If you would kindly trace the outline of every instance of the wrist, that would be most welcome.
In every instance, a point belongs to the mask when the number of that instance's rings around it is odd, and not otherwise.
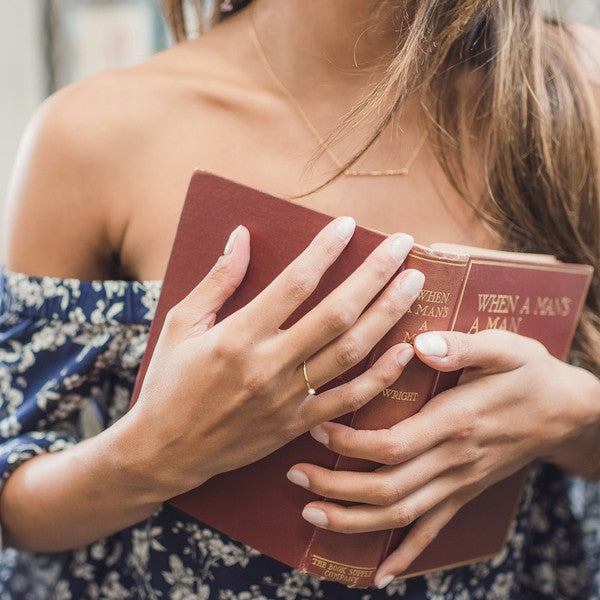
[[[198,461],[199,465],[192,476],[186,478],[182,471],[178,457],[179,452],[166,441],[172,438],[157,431],[156,423],[149,425],[146,418],[136,405],[111,427],[110,453],[115,471],[121,473],[132,495],[138,503],[158,506],[164,502],[203,483],[211,476],[203,471],[201,456]]]

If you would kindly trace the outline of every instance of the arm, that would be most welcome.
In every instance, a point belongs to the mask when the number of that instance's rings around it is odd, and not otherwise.
[[[300,364],[310,357],[312,385],[321,386],[361,360],[413,302],[423,284],[423,275],[410,269],[393,278],[412,244],[411,236],[395,235],[383,242],[353,275],[295,325],[281,332],[279,326],[309,297],[327,268],[337,259],[354,232],[353,220],[335,219],[289,267],[249,305],[214,326],[216,312],[241,281],[249,260],[249,234],[243,226],[209,275],[169,313],[135,407],[117,423],[99,435],[60,452],[38,456],[19,465],[7,481],[0,496],[0,511],[6,544],[31,551],[54,552],[81,546],[146,518],[167,499],[199,485],[212,476],[259,459],[315,425],[354,410],[396,380],[414,352],[404,343],[392,348],[359,378],[320,394],[318,400],[307,394]],[[88,278],[104,276],[108,244],[103,223],[102,186],[96,175],[103,164],[98,142],[73,133],[72,113],[60,102],[56,111],[47,104],[29,132],[19,160],[11,193],[6,248],[9,268],[30,273]],[[385,286],[377,300],[364,310]],[[70,119],[59,126],[66,113]],[[211,399],[222,398],[217,407]]]
[[[600,379],[589,372],[578,368],[566,365],[566,374],[568,384],[572,386],[569,398],[573,400],[575,406],[580,406],[580,425],[563,441],[558,443],[553,451],[544,458],[569,472],[588,479],[600,480]]]
[[[100,119],[90,119],[90,114],[100,114],[99,91],[113,82],[96,80],[66,88],[44,102],[33,117],[23,137],[16,160],[8,193],[3,225],[1,253],[9,269],[37,276],[48,275],[86,279],[111,278],[113,245],[107,232],[102,174],[111,170],[102,147],[107,142]],[[127,426],[126,421],[94,438],[57,453],[39,455],[21,465],[9,478],[0,496],[0,514],[2,519],[4,544],[33,550],[44,551],[79,546],[139,521],[158,508],[158,502],[150,500],[133,480],[119,443],[119,433]]]
[[[381,586],[408,567],[459,509],[485,489],[536,459],[549,460],[574,472],[590,477],[600,477],[600,383],[594,375],[552,357],[541,343],[507,331],[487,330],[474,334],[446,332],[420,334],[415,340],[415,349],[420,359],[432,368],[442,371],[464,370],[458,386],[441,393],[431,400],[415,415],[388,429],[376,431],[359,431],[338,423],[325,423],[312,430],[314,437],[335,452],[380,463],[386,465],[372,473],[331,472],[315,465],[295,465],[292,469],[304,472],[311,490],[322,496],[360,503],[352,508],[329,502],[312,502],[309,507],[326,513],[328,529],[348,532],[369,531],[414,525],[398,549],[387,558],[378,570],[377,580]]]
[[[83,546],[149,517],[161,505],[152,494],[149,478],[145,486],[142,474],[133,470],[127,458],[129,449],[123,445],[128,419],[123,419],[99,435],[56,453],[43,454],[24,463],[10,476],[0,496],[0,512],[2,523],[4,545],[39,552],[50,552]]]

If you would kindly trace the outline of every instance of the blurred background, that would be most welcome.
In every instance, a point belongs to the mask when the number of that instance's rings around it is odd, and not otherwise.
[[[43,99],[61,86],[88,76],[102,69],[128,66],[136,63],[171,43],[160,9],[159,0],[3,0],[0,6],[0,214],[19,140],[30,116]],[[556,10],[567,20],[589,23],[600,27],[600,0],[545,0],[548,10]]]

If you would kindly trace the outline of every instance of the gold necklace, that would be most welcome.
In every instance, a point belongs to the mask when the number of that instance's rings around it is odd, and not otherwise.
[[[341,162],[326,143],[310,120],[305,112],[299,103],[275,73],[267,57],[263,47],[259,40],[255,25],[254,16],[254,2],[249,8],[249,16],[248,20],[250,36],[255,46],[261,60],[265,68],[282,92],[294,106],[308,128],[330,158],[340,170],[343,166]],[[424,144],[427,137],[427,132],[425,132],[420,139],[406,164],[402,167],[397,169],[371,170],[358,170],[344,169],[343,174],[347,176],[359,177],[364,176],[401,176],[408,175],[411,167],[417,156]]]

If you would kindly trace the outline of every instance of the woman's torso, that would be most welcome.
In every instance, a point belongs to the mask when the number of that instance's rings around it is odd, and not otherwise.
[[[314,148],[314,140],[289,102],[276,92],[255,53],[242,18],[233,17],[203,37],[160,54],[136,68],[104,74],[64,91],[78,111],[68,118],[83,125],[81,135],[98,145],[90,154],[84,186],[73,192],[93,202],[92,210],[82,210],[82,222],[74,212],[69,228],[82,260],[64,266],[49,246],[43,253],[25,237],[13,244],[9,264],[14,271],[83,279],[120,277],[136,280],[162,279],[192,169],[199,167],[278,195],[294,194],[316,186],[323,178],[306,178],[300,188],[301,173]],[[197,575],[198,559],[189,554],[206,542],[208,561],[215,566],[206,580],[222,598],[281,597],[336,597],[340,590],[332,584],[318,584],[255,554],[246,562],[245,549],[200,526],[177,515],[168,506],[160,514],[105,541],[64,557],[62,571],[56,571],[56,563],[47,564],[67,586],[73,585],[73,572],[81,573],[84,582],[91,564],[104,573],[114,592],[99,597],[129,597],[121,589],[153,590],[144,577],[161,579],[164,591],[189,579],[189,568]],[[351,214],[360,223],[386,232],[407,231],[423,244],[442,241],[479,245],[499,244],[446,181],[426,146],[417,158],[407,177],[343,178],[310,197],[297,201],[331,214]],[[562,524],[545,532],[545,523],[530,523],[531,496],[526,500],[508,550],[497,560],[455,572],[412,581],[408,586],[418,598],[437,591],[439,597],[483,597],[490,590],[505,598],[528,562],[527,573],[551,573],[558,559],[540,556],[559,547],[567,526]],[[404,165],[422,135],[413,107],[409,107],[400,125],[404,130],[392,141],[386,136],[362,164],[366,168],[386,168]],[[351,103],[342,96],[303,106],[323,134],[333,127],[338,117]],[[560,475],[546,487],[537,484],[538,504],[549,501],[562,510],[566,499]],[[42,224],[45,231],[64,231],[65,212],[56,210],[56,223],[50,219]],[[122,396],[129,394],[138,364],[126,356],[128,369]],[[383,597],[395,593],[390,589],[372,594],[355,591],[344,597]],[[197,597],[207,597],[203,579],[196,579]],[[239,555],[232,574],[228,548]],[[539,555],[524,557],[533,546],[539,547]],[[481,172],[471,171],[474,183],[481,178]],[[325,157],[319,165],[332,168]],[[405,584],[399,583],[396,591],[401,595]],[[214,575],[228,583],[211,580]]]
[[[118,276],[134,279],[158,279],[163,276],[189,179],[194,168],[202,168],[277,195],[288,196],[314,188],[325,180],[319,174],[332,173],[335,165],[324,155],[313,175],[301,179],[305,164],[315,150],[315,140],[289,101],[275,88],[252,45],[243,13],[229,19],[198,39],[159,53],[142,65],[125,71],[105,73],[65,91],[83,112],[88,136],[98,144],[100,158],[93,161],[93,202],[103,206],[95,225],[108,246],[102,266],[94,253],[76,269],[80,272],[63,272],[59,263],[40,273],[86,279]],[[406,231],[422,244],[440,241],[486,246],[499,244],[445,179],[426,142],[406,176],[353,178],[342,177],[311,196],[296,201],[333,215],[346,214],[354,216],[360,224],[387,232]],[[404,166],[424,133],[415,105],[407,105],[392,141],[389,128],[358,165],[369,170]],[[359,88],[303,106],[323,136],[333,128],[340,114],[364,93]],[[8,261],[12,269],[31,272],[25,246]],[[351,137],[335,151],[345,159],[365,140]],[[472,182],[480,178],[480,173],[471,169]]]

